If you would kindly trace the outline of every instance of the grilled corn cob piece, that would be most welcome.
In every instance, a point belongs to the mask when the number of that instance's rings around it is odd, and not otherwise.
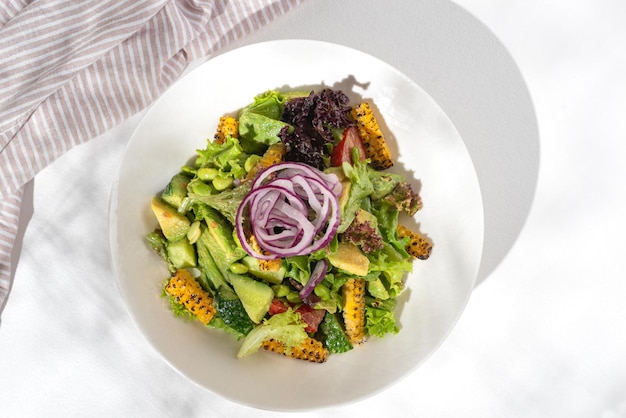
[[[368,103],[364,102],[353,107],[351,114],[357,123],[357,126],[367,154],[367,158],[371,159],[371,164],[375,169],[382,170],[390,168],[393,164],[390,151],[381,131],[378,123]]]
[[[424,260],[428,259],[431,253],[432,249],[432,243],[430,242],[424,237],[419,233],[411,230],[399,224],[397,228],[398,236],[401,238],[409,237],[410,240],[406,248],[407,252],[414,257],[419,259]]]
[[[220,144],[224,142],[227,136],[238,138],[238,120],[233,117],[229,116],[222,116],[219,121],[216,133],[215,132],[214,138],[215,142],[220,143]]]
[[[267,350],[270,351],[297,359],[304,360],[316,363],[323,363],[328,359],[329,353],[328,351],[321,342],[310,337],[308,337],[303,343],[295,347],[290,350],[286,350],[284,343],[274,339],[267,340],[262,343],[262,347]]]
[[[249,180],[255,177],[258,172],[273,165],[280,163],[282,161],[286,151],[286,147],[282,142],[278,142],[269,146],[259,161],[248,173],[245,179],[245,181]]]
[[[187,270],[179,269],[169,281],[164,290],[176,299],[176,301],[182,303],[192,314],[196,316],[199,321],[206,325],[210,322],[215,315],[216,311],[213,305],[213,299],[200,285],[191,275]]]
[[[363,343],[365,335],[365,279],[359,278],[351,278],[342,286],[342,292],[344,303],[343,312],[342,312],[346,334],[349,340],[353,345]]]

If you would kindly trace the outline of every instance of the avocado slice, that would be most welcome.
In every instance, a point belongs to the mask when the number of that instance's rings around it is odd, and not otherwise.
[[[345,174],[341,167],[332,167],[325,170],[325,173],[330,174],[335,174],[339,180],[342,185],[342,189],[341,194],[339,197],[339,202],[341,213],[343,213],[348,201],[352,184],[349,178]]]
[[[198,267],[201,272],[201,283],[206,290],[210,289],[214,292],[221,287],[227,285],[227,282],[212,256],[210,252],[210,248],[212,245],[212,241],[206,230],[205,224],[200,226],[201,231],[200,236],[195,245],[198,259]]]
[[[151,208],[157,220],[164,235],[168,241],[177,241],[185,236],[186,236],[191,224],[189,220],[185,215],[178,213],[177,209],[156,196],[152,198]]]
[[[169,183],[165,188],[161,195],[162,200],[166,202],[176,208],[179,208],[182,203],[183,199],[187,196],[187,186],[191,179],[187,174],[180,172],[173,176]]]
[[[286,272],[286,268],[280,263],[278,269],[270,268],[263,268],[261,264],[265,262],[251,256],[246,256],[241,260],[243,264],[247,266],[249,270],[248,271],[250,274],[256,277],[272,284],[281,284]]]
[[[339,242],[336,251],[328,255],[328,260],[333,266],[346,272],[352,274],[359,276],[364,276],[368,273],[370,261],[361,251],[356,245],[348,242]]]
[[[360,207],[357,211],[354,221],[358,223],[368,223],[375,229],[379,228],[378,227],[378,220],[376,216],[370,212],[367,211],[361,208]]]
[[[390,295],[388,291],[385,287],[380,278],[376,278],[375,280],[371,280],[367,281],[367,289],[370,294],[374,297],[379,299],[384,300],[388,299]]]
[[[200,239],[207,243],[207,247],[217,266],[225,277],[230,268],[230,265],[241,259],[248,254],[235,242],[233,234],[233,227],[222,217],[214,210],[208,210],[204,212],[204,220],[206,223],[206,228],[202,228]]]
[[[238,297],[239,297],[247,314],[254,323],[259,323],[267,313],[274,297],[274,293],[268,285],[253,279],[247,276],[229,273],[228,279]]]

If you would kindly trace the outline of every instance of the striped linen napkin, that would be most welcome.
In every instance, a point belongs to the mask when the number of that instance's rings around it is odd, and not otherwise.
[[[227,44],[259,28],[298,5],[304,0],[110,0],[88,1],[64,0],[0,0],[0,312],[3,307],[11,285],[11,254],[16,238],[24,185],[41,170],[71,148],[103,133],[148,106],[180,76],[191,61],[214,54]]]

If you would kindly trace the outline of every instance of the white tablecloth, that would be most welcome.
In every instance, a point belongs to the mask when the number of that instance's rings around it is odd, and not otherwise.
[[[304,416],[543,417],[626,417],[626,334],[624,330],[626,283],[624,276],[626,217],[626,124],[626,3],[618,0],[541,1],[398,1],[308,0],[300,7],[228,48],[268,39],[301,38],[328,40],[361,49],[392,63],[426,89],[449,115],[463,137],[477,168],[485,206],[485,248],[476,290],[455,329],[438,351],[420,368],[389,390],[353,405],[300,415]],[[141,113],[91,142],[76,147],[41,172],[26,188],[20,238],[14,252],[20,258],[0,328],[0,415],[9,417],[74,416],[181,416],[271,417],[285,415],[238,406],[190,383],[162,361],[135,328],[119,296],[111,266],[108,245],[108,198],[124,147],[140,119]]]

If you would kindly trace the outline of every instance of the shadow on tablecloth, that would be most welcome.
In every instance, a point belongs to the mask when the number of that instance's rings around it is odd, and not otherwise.
[[[319,30],[320,22],[310,16],[320,16],[327,0],[305,2],[287,17],[231,46],[233,48],[250,43],[278,39],[314,39],[342,44],[376,56],[394,66],[412,79],[431,95],[451,119],[464,141],[475,166],[482,193],[484,209],[484,249],[475,286],[484,281],[506,257],[513,247],[522,230],[530,211],[537,183],[540,154],[539,130],[533,102],[524,78],[511,53],[488,27],[464,9],[449,1],[419,0],[397,0],[392,11],[386,2],[369,1],[359,19],[353,19],[352,2],[332,2],[333,13],[324,14],[324,31]],[[390,24],[379,24],[378,16],[386,16]],[[362,30],[369,27],[377,30]]]

